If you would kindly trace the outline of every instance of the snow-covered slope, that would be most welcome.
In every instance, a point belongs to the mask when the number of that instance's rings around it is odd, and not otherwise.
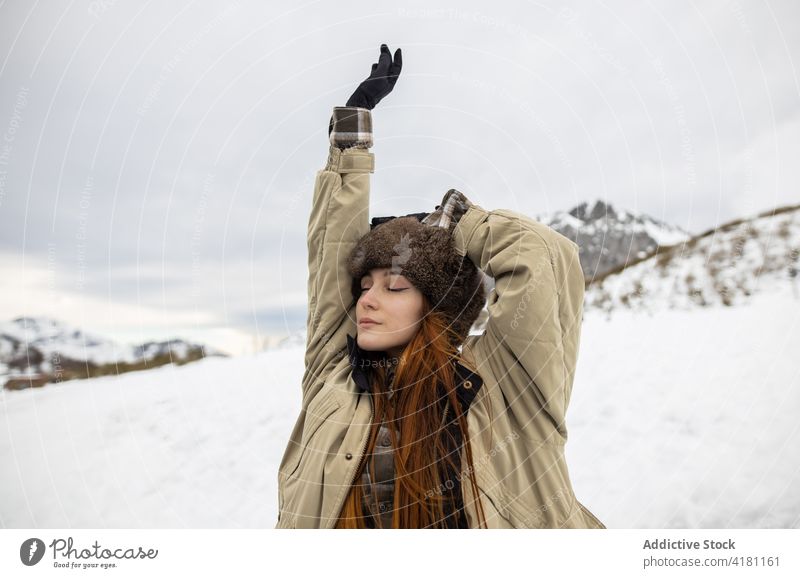
[[[621,308],[628,308],[652,311],[666,307],[675,308],[687,308],[716,304],[731,305],[747,301],[752,295],[781,286],[800,292],[800,277],[797,273],[800,262],[800,205],[773,210],[748,219],[737,220],[672,247],[659,250],[656,255],[597,280],[587,288],[585,305],[587,309],[597,308],[608,312]]]
[[[619,309],[609,321],[601,310],[588,310],[584,320],[579,361],[568,417],[567,461],[577,497],[611,528],[651,528],[800,527],[800,446],[800,381],[795,354],[800,348],[800,303],[785,286],[753,295],[748,302],[731,308],[717,305],[685,311],[663,309],[650,316]],[[209,358],[190,364],[0,394],[0,519],[5,527],[272,528],[277,516],[277,469],[300,407],[303,348],[296,346],[233,359]]]
[[[689,239],[691,235],[680,228],[663,222],[646,215],[615,208],[599,199],[589,202],[585,202],[567,211],[561,211],[550,214],[540,214],[534,217],[538,221],[544,223],[575,242],[580,246],[580,259],[585,276],[589,279],[593,279],[625,264],[640,259],[653,252],[659,246],[669,246]]]

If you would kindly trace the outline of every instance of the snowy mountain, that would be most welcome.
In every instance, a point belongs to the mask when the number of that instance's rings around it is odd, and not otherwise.
[[[719,304],[729,306],[746,302],[756,293],[786,285],[796,296],[800,291],[798,272],[800,252],[800,204],[771,210],[749,218],[735,220],[673,246],[659,249],[656,254],[639,262],[595,278],[594,282],[587,288],[585,304],[586,309],[596,308],[608,312],[621,308],[639,309],[649,311],[665,308],[678,308],[685,309]]]
[[[18,379],[22,376],[32,376],[35,386],[50,382],[151,368],[167,363],[183,364],[207,356],[226,356],[222,352],[200,345],[176,339],[160,342],[149,342],[139,345],[120,344],[105,338],[85,333],[80,329],[47,317],[20,317],[8,322],[0,322],[0,381],[6,381],[6,388],[27,387],[32,379]]]
[[[691,235],[678,227],[664,223],[646,215],[614,208],[598,199],[590,203],[585,202],[567,211],[559,211],[552,214],[539,214],[534,219],[549,226],[579,245],[581,265],[588,281],[603,275],[607,272],[651,254],[659,247],[673,245],[689,239]]]

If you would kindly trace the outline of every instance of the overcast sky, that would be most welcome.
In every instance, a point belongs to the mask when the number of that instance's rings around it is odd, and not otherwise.
[[[599,198],[628,210],[642,212],[697,233],[729,220],[800,200],[800,2],[464,2],[335,2],[141,3],[99,0],[64,4],[5,1],[0,12],[0,320],[25,315],[48,315],[127,342],[181,335],[240,353],[259,340],[303,329],[306,315],[306,228],[315,175],[327,156],[327,126],[332,106],[343,105],[376,60],[381,42],[403,50],[404,68],[396,87],[373,111],[376,164],[372,182],[372,216],[431,210],[452,186],[486,209],[509,208],[531,214],[561,210]]]

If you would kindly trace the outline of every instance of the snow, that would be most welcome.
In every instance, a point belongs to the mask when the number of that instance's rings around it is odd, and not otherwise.
[[[725,528],[800,527],[800,424],[800,371],[796,356],[800,346],[800,299],[785,286],[781,290],[755,296],[746,304],[735,307],[716,306],[689,310],[663,310],[650,314],[618,309],[610,320],[600,311],[588,311],[584,318],[580,357],[568,419],[570,429],[567,456],[577,497],[611,528]]]
[[[114,377],[66,382],[35,389],[4,391],[0,408],[0,460],[0,523],[6,527],[268,527],[276,516],[277,468],[300,402],[299,382],[304,353],[298,348],[239,358],[207,358],[186,366],[165,366],[150,371],[129,373]]]
[[[63,357],[79,360],[87,360],[99,365],[121,361],[134,362],[138,360],[134,346],[117,344],[110,340],[94,335],[85,333],[78,328],[69,326],[57,320],[44,317],[24,317],[14,321],[0,322],[0,333],[13,337],[24,343],[33,345],[48,357],[56,353]]]
[[[570,228],[574,230],[580,230],[583,235],[585,232],[582,228],[587,226],[582,220],[564,211],[560,211],[550,215],[545,213],[539,214],[534,216],[534,219],[553,228],[559,229]]]
[[[140,363],[144,360],[151,360],[160,355],[169,355],[172,362],[188,359],[191,353],[203,351],[204,356],[221,355],[219,351],[211,347],[189,343],[181,339],[171,339],[167,341],[145,343],[141,345],[121,344],[105,338],[85,333],[79,328],[48,317],[20,317],[11,321],[0,322],[0,384],[5,383],[4,377],[18,375],[35,375],[41,373],[54,374],[58,373],[55,363],[86,361],[98,366],[120,363]],[[36,350],[42,354],[44,361],[38,362]],[[20,369],[20,360],[28,362]]]
[[[690,238],[688,234],[676,227],[672,227],[663,223],[659,223],[655,222],[649,218],[644,218],[644,224],[635,228],[635,230],[642,230],[660,246],[668,246],[680,243]]]
[[[608,319],[603,311],[586,311],[579,360],[568,418],[567,461],[577,497],[610,528],[643,528],[800,527],[800,424],[800,373],[795,356],[800,347],[800,301],[785,288],[758,295],[740,305],[639,313],[621,308]],[[3,391],[0,403],[0,523],[3,527],[134,528],[273,528],[277,513],[277,469],[299,409],[304,348],[296,345],[248,357],[208,358],[186,366],[170,366],[112,377],[68,382],[20,391]]]
[[[586,309],[614,310],[624,308],[637,308],[651,311],[666,308],[694,309],[698,303],[717,304],[727,301],[731,304],[746,303],[751,294],[764,290],[789,287],[796,282],[787,273],[795,265],[800,241],[800,209],[769,216],[761,217],[722,228],[689,244],[638,263],[588,286],[586,294]]]
[[[583,215],[592,215],[596,210],[603,216],[593,219],[582,220],[569,213],[579,207],[574,207],[568,211],[557,211],[551,214],[545,213],[539,213],[533,218],[556,229],[568,227],[574,230],[580,230],[582,237],[599,232],[613,230],[634,233],[640,232],[645,233],[662,246],[675,244],[686,240],[692,236],[679,227],[660,221],[647,215],[617,208],[599,198],[586,204]]]

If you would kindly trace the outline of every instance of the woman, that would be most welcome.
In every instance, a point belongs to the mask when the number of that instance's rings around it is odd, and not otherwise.
[[[301,410],[279,468],[279,528],[605,528],[575,497],[564,460],[565,414],[571,393],[580,334],[584,285],[576,244],[542,224],[509,210],[486,211],[452,188],[433,212],[372,220],[368,219],[370,178],[374,165],[371,109],[392,90],[402,67],[402,53],[382,45],[379,61],[343,107],[335,107],[329,126],[330,147],[326,167],[317,173],[308,233],[309,257],[307,341]],[[489,319],[481,336],[468,333],[486,302],[483,273],[496,281],[488,300]]]

